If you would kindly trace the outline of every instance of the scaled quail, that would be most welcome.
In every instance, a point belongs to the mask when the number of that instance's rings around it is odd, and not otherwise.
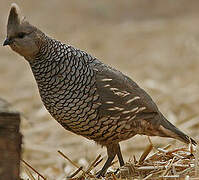
[[[161,113],[149,95],[128,77],[119,71],[103,63],[98,59],[83,51],[62,43],[45,35],[42,31],[25,20],[20,19],[18,13],[18,8],[16,4],[12,4],[8,19],[7,30],[7,37],[3,45],[9,45],[11,49],[25,58],[29,63],[37,83],[41,98],[46,108],[54,118],[67,130],[91,140],[107,148],[108,159],[97,176],[103,176],[117,154],[121,166],[125,165],[120,149],[119,142],[130,138],[138,134],[142,135],[168,137],[174,138],[189,144],[190,140],[193,144],[197,144],[194,140],[190,138],[169,122]]]

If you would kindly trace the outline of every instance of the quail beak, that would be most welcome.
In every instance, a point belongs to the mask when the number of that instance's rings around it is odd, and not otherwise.
[[[7,38],[6,38],[3,44],[3,46],[10,45],[12,43],[11,39]]]

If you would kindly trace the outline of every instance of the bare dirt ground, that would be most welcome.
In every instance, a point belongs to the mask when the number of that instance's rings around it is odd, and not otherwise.
[[[197,130],[199,126],[199,75],[199,14],[198,9],[199,5],[199,1],[174,0],[149,0],[124,1],[114,0],[82,0],[70,1],[66,0],[54,1],[55,0],[41,1],[37,0],[23,1],[17,0],[16,2],[20,6],[21,10],[28,20],[49,35],[66,43],[71,44],[90,53],[106,63],[120,70],[132,78],[151,95],[163,113],[169,120],[198,141],[199,136]],[[71,171],[69,164],[58,155],[57,150],[61,150],[65,153],[72,159],[80,164],[86,165],[90,161],[94,160],[99,153],[105,155],[105,149],[102,149],[94,143],[64,130],[56,121],[52,119],[41,103],[36,84],[27,62],[21,57],[13,52],[7,47],[0,46],[0,97],[6,99],[12,104],[14,108],[21,112],[23,120],[21,130],[23,134],[23,147],[24,149],[23,158],[31,164],[44,175],[52,179],[61,179],[67,172]],[[121,144],[125,160],[127,160],[134,155],[139,156],[148,143],[146,136],[137,136]],[[8,12],[12,1],[8,0],[1,0],[0,5],[0,42],[3,42],[6,35],[6,27]],[[161,146],[170,143],[176,143],[176,141],[154,137],[152,140],[156,146]]]

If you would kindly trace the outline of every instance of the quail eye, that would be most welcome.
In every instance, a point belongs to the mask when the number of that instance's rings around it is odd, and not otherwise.
[[[19,33],[18,34],[18,38],[24,38],[24,37],[26,34],[22,32],[21,32]]]

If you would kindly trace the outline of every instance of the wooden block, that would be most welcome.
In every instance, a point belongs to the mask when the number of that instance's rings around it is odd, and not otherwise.
[[[20,127],[20,114],[17,112],[11,112],[5,104],[7,102],[2,102],[1,98],[0,101],[0,180],[19,180],[20,168],[21,150],[22,136],[19,131]]]

